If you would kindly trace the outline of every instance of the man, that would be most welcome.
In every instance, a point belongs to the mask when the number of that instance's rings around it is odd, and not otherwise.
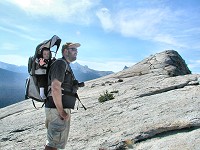
[[[64,149],[67,142],[69,132],[70,124],[70,113],[71,108],[73,109],[75,103],[76,97],[72,96],[69,94],[63,95],[63,92],[66,91],[69,93],[73,93],[73,86],[74,76],[69,64],[70,63],[76,60],[77,54],[78,53],[77,48],[81,46],[80,45],[79,43],[67,43],[62,46],[62,59],[59,59],[54,62],[50,68],[49,73],[49,85],[51,85],[50,95],[47,100],[45,104],[46,121],[47,131],[47,143],[45,147],[45,150],[51,150]]]

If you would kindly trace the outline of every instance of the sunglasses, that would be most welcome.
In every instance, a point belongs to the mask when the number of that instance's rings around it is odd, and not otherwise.
[[[70,49],[73,51],[77,51],[77,48],[67,48]]]

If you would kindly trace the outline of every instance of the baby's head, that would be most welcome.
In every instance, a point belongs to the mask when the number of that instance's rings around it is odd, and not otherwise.
[[[46,60],[50,59],[50,49],[45,47],[44,48],[43,47],[41,51],[42,57],[43,58]]]

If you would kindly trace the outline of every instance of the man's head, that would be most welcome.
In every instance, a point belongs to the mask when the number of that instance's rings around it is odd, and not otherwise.
[[[78,54],[77,48],[81,46],[80,45],[79,43],[67,43],[63,45],[62,48],[62,55],[68,60],[66,61],[72,62],[76,60],[77,52]]]

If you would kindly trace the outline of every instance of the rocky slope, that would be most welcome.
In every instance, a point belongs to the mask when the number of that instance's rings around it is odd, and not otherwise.
[[[71,150],[123,150],[127,149],[142,150],[200,150],[200,144],[200,74],[191,74],[184,61],[176,51],[171,50],[153,55],[133,66],[121,72],[87,82],[85,87],[79,89],[79,95],[82,101],[87,106],[87,111],[80,107],[79,110],[73,110],[69,140],[66,149]],[[0,109],[0,129],[1,149],[6,150],[16,149],[17,150],[27,150],[34,149],[39,150],[44,148],[46,136],[46,131],[44,123],[45,119],[43,109],[36,110],[32,107],[31,100],[27,100],[16,104]],[[102,103],[98,102],[98,97],[107,91],[114,94],[115,99]]]

